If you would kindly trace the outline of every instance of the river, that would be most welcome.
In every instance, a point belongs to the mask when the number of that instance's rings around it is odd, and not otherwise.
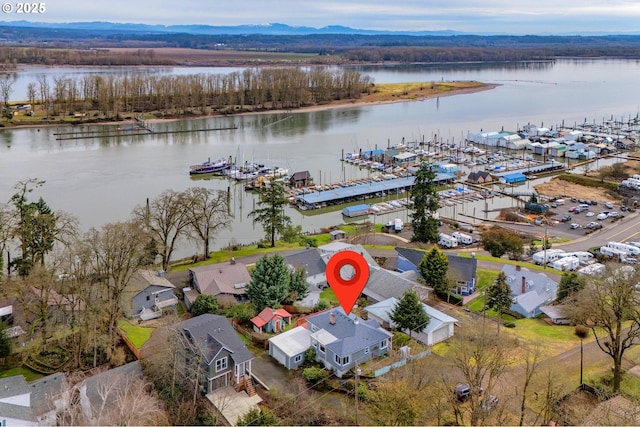
[[[0,131],[0,202],[9,200],[16,182],[33,177],[45,180],[46,184],[32,195],[44,197],[54,209],[66,211],[78,217],[83,230],[128,218],[134,206],[156,196],[166,189],[182,190],[194,185],[231,191],[234,222],[231,229],[220,232],[212,248],[221,248],[232,242],[246,243],[258,240],[264,233],[245,216],[254,208],[255,196],[244,191],[241,186],[222,179],[190,180],[187,166],[211,158],[232,157],[288,168],[291,172],[309,170],[316,183],[365,177],[371,172],[344,165],[339,160],[341,152],[375,148],[406,141],[429,139],[436,135],[453,143],[461,142],[469,131],[490,130],[515,130],[528,122],[548,127],[590,121],[601,122],[608,118],[626,119],[639,113],[640,85],[633,84],[640,71],[640,62],[632,60],[560,60],[553,62],[518,64],[480,64],[353,67],[380,82],[475,80],[500,85],[492,90],[415,102],[350,107],[323,111],[237,116],[155,123],[150,126],[156,131],[212,128],[238,126],[233,130],[97,139],[57,140],[55,133],[68,132],[68,128],[46,127]],[[311,232],[344,222],[340,211],[305,216],[288,207],[293,223]],[[77,75],[93,73],[93,68],[30,68],[15,77],[16,92],[41,75],[51,78],[73,72]],[[238,69],[156,68],[144,71],[153,73],[228,72]],[[183,244],[177,256],[190,256],[197,249]],[[113,73],[134,72],[139,68],[100,70]],[[476,205],[468,204],[456,209],[471,214]],[[92,130],[105,129],[109,126],[93,126]],[[386,215],[377,222],[389,220]]]

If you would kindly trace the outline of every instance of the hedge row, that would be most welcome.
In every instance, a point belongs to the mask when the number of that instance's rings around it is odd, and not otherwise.
[[[602,182],[602,181],[598,179],[582,175],[570,174],[563,174],[557,177],[558,179],[577,184],[589,187],[599,188],[603,188],[607,190],[616,191],[618,187],[618,184],[613,182],[607,181]]]

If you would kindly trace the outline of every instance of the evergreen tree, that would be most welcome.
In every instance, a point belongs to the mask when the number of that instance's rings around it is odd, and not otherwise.
[[[254,305],[257,312],[261,311],[266,307],[278,308],[289,294],[289,287],[291,279],[291,275],[282,255],[276,253],[272,256],[265,256],[258,260],[251,275],[251,280],[247,288],[247,295],[249,299]]]
[[[265,231],[267,239],[271,241],[271,247],[275,247],[276,237],[276,232],[281,234],[285,231],[285,227],[291,223],[290,217],[284,214],[284,208],[288,203],[286,196],[285,186],[283,182],[272,179],[269,184],[261,186],[258,191],[259,195],[258,207],[248,214],[253,218],[254,223],[259,222]]]
[[[428,324],[430,319],[425,312],[417,294],[414,290],[408,290],[403,296],[397,304],[390,315],[391,318],[400,329],[408,329],[410,337],[413,331],[420,332],[424,330]]]
[[[214,295],[200,294],[196,299],[191,306],[190,310],[193,316],[198,316],[202,314],[208,313],[213,314],[217,314],[219,306],[217,299]]]
[[[286,301],[292,304],[297,301],[304,299],[309,293],[309,284],[306,280],[307,274],[306,270],[302,266],[290,272],[289,294]]]
[[[438,248],[434,246],[431,250],[427,252],[418,265],[418,269],[424,280],[427,285],[433,287],[435,291],[439,296],[443,296],[447,295],[449,291],[447,275],[448,269],[448,260],[447,255]]]
[[[277,419],[268,409],[264,408],[254,408],[239,418],[236,423],[237,426],[278,426],[279,424]]]
[[[500,322],[502,318],[502,314],[508,311],[512,304],[512,291],[507,282],[506,274],[501,271],[492,285],[486,290],[487,294],[487,307],[495,310],[499,314],[498,331],[499,333]]]
[[[423,162],[417,172],[415,181],[411,193],[414,202],[413,211],[411,215],[412,220],[413,234],[411,240],[415,242],[431,243],[435,243],[439,241],[438,220],[432,217],[440,207],[439,202],[439,198],[434,181],[436,176],[435,167],[431,164]]]
[[[563,272],[558,288],[557,295],[557,299],[559,303],[569,296],[581,290],[585,287],[585,282],[584,277],[579,275],[575,272]]]

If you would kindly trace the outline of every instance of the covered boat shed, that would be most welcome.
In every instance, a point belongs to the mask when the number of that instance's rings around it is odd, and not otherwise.
[[[515,173],[507,174],[500,177],[500,180],[503,181],[508,184],[513,184],[522,182],[526,181],[526,177],[523,173],[517,172]]]

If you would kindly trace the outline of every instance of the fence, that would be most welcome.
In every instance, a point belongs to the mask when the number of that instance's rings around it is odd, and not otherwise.
[[[385,366],[374,371],[373,373],[373,377],[376,378],[389,372],[393,369],[396,369],[406,365],[407,361],[411,362],[415,360],[418,360],[430,354],[431,354],[431,350],[429,349],[417,354]]]

